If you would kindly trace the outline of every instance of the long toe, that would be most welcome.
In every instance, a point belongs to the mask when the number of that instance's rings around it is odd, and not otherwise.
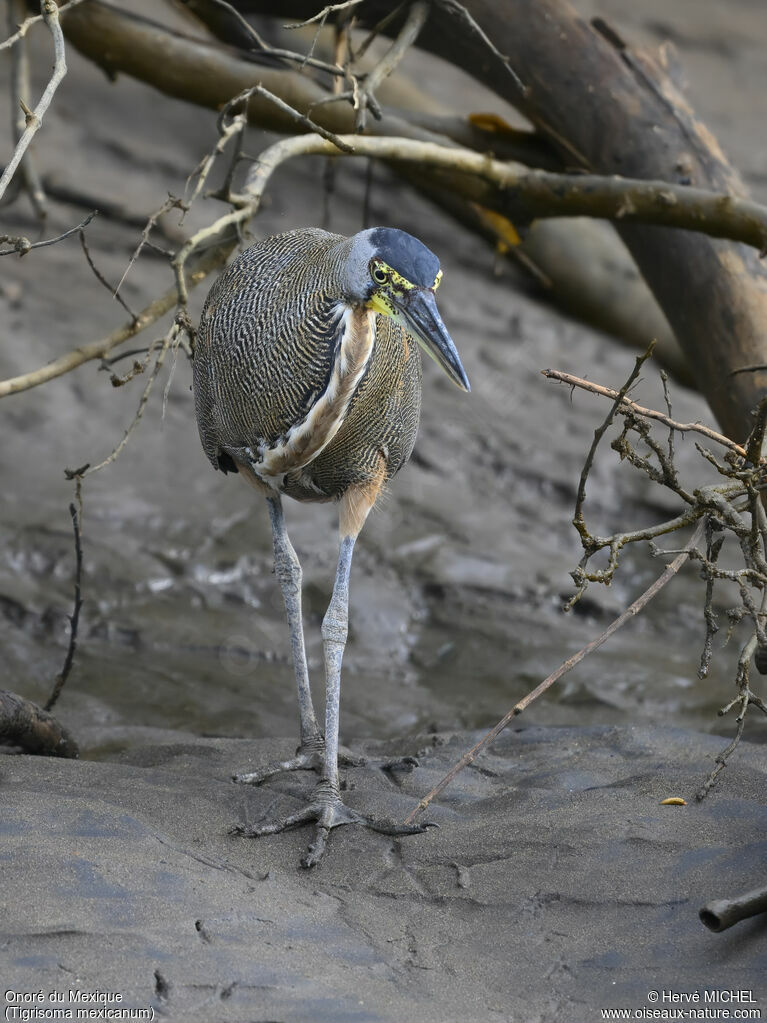
[[[312,770],[322,773],[325,745],[323,736],[317,735],[297,749],[295,756],[281,760],[275,760],[253,770],[232,775],[232,780],[237,783],[244,784],[259,785],[278,774],[301,770]],[[368,762],[365,756],[355,754],[346,747],[340,747],[338,755],[339,766],[348,767],[360,767]]]
[[[325,852],[330,831],[334,828],[347,824],[355,824],[383,834],[395,836],[404,836],[422,833],[431,827],[438,827],[436,823],[428,822],[408,825],[389,820],[381,819],[365,815],[345,805],[337,796],[330,804],[324,802],[324,809],[318,820],[315,836],[301,862],[304,867],[311,868],[320,862]]]
[[[293,757],[282,760],[272,761],[252,771],[234,774],[231,779],[237,783],[244,784],[259,785],[268,779],[278,774],[302,770],[313,770],[318,772],[322,770],[324,753],[324,740],[322,736],[318,736],[307,743],[300,746]]]
[[[417,824],[405,824],[365,815],[345,804],[338,793],[325,780],[321,780],[318,784],[313,801],[299,811],[274,822],[254,825],[235,825],[230,830],[230,834],[253,838],[266,836],[316,821],[315,836],[301,862],[304,867],[312,867],[320,862],[326,849],[330,832],[335,828],[351,824],[358,825],[380,833],[395,836],[404,836],[418,834],[438,825],[428,822]]]
[[[276,822],[258,825],[235,824],[229,830],[229,834],[252,838],[269,836],[317,820],[317,804],[311,803],[296,813],[280,818]]]

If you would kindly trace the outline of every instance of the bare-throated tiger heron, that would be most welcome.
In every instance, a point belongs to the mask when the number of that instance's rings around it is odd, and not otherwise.
[[[239,473],[265,495],[271,520],[276,574],[282,589],[289,624],[300,714],[300,744],[295,757],[235,778],[256,784],[281,771],[315,768],[321,775],[313,800],[302,810],[271,825],[234,829],[249,836],[267,835],[302,823],[317,822],[316,835],[303,862],[308,867],[321,859],[330,829],[341,824],[358,823],[389,834],[417,833],[426,826],[402,826],[370,819],[344,805],[339,794],[338,739],[341,664],[347,636],[349,575],[355,540],[382,487],[407,461],[414,445],[420,413],[421,367],[417,341],[459,387],[469,391],[469,382],[436,306],[435,293],[442,275],[436,256],[419,241],[403,231],[378,227],[347,238],[317,229],[296,230],[266,239],[243,252],[215,282],[204,307],[194,353],[194,385],[197,420],[203,447],[214,468]],[[281,503],[282,493],[301,501],[338,501],[340,524],[340,554],[331,601],[322,624],[326,677],[326,713],[324,736],[313,711],[304,644],[301,608],[301,567],[286,532]]]

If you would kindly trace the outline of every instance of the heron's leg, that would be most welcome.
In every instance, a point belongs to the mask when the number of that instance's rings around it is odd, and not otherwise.
[[[428,822],[416,825],[406,825],[369,817],[345,805],[341,799],[338,772],[338,743],[341,669],[348,628],[349,578],[355,541],[380,488],[384,473],[374,486],[351,488],[342,498],[340,520],[340,551],[332,597],[322,625],[326,674],[326,717],[325,740],[322,774],[311,803],[301,810],[271,824],[251,826],[236,825],[231,832],[248,837],[260,837],[311,822],[316,822],[315,837],[301,863],[306,867],[318,864],[324,854],[330,830],[345,824],[358,824],[388,835],[407,835],[420,833],[435,825]]]
[[[332,597],[322,624],[326,677],[326,717],[324,769],[315,795],[319,810],[315,837],[302,861],[305,867],[315,866],[323,857],[330,829],[345,824],[359,824],[385,834],[400,835],[419,833],[431,825],[427,824],[414,826],[403,825],[366,816],[346,806],[341,799],[338,772],[338,739],[340,712],[340,687],[342,662],[348,633],[349,582],[352,558],[356,539],[381,485],[374,488],[354,488],[347,492],[342,502],[340,518],[340,542],[339,557]]]
[[[259,784],[271,776],[286,771],[308,769],[321,769],[324,740],[317,723],[312,701],[304,641],[301,601],[302,572],[299,560],[287,534],[280,495],[271,492],[266,498],[272,527],[275,573],[281,587],[290,633],[292,658],[296,680],[300,721],[300,744],[295,756],[289,759],[270,763],[257,770],[235,775],[234,780],[242,783]]]
[[[287,533],[279,494],[267,497],[273,539],[275,574],[281,586],[290,633],[291,650],[297,688],[300,722],[300,738],[302,747],[318,737],[319,731],[312,701],[305,648],[302,615],[302,568]]]

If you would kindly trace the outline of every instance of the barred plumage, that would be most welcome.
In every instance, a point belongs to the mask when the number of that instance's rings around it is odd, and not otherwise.
[[[322,772],[316,798],[305,810],[273,825],[241,831],[256,836],[314,819],[318,835],[304,863],[312,866],[321,857],[329,830],[339,824],[358,823],[394,834],[415,833],[426,826],[384,825],[348,809],[340,799],[338,779],[338,707],[341,663],[347,632],[349,573],[354,542],[382,487],[409,459],[418,427],[421,387],[420,344],[464,391],[469,387],[456,350],[438,313],[434,294],[442,276],[437,258],[412,235],[386,228],[373,228],[348,238],[312,228],[267,238],[242,253],[213,285],[203,310],[194,353],[195,406],[203,450],[216,469],[240,472],[266,495],[272,524],[276,573],[282,587],[290,629],[301,722],[301,743],[296,757],[237,778],[257,784],[279,771],[311,767]],[[322,625],[327,685],[325,735],[321,733],[314,715],[305,656],[300,600],[301,570],[285,529],[280,497],[283,493],[300,501],[339,500],[341,545],[333,597]]]

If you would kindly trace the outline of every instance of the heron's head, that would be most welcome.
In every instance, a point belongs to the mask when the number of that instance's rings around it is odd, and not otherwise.
[[[354,301],[379,314],[390,317],[411,333],[422,347],[461,389],[470,391],[469,382],[454,344],[439,314],[435,295],[443,275],[437,257],[417,239],[404,231],[378,226],[359,233],[353,237],[346,269],[348,292]]]

